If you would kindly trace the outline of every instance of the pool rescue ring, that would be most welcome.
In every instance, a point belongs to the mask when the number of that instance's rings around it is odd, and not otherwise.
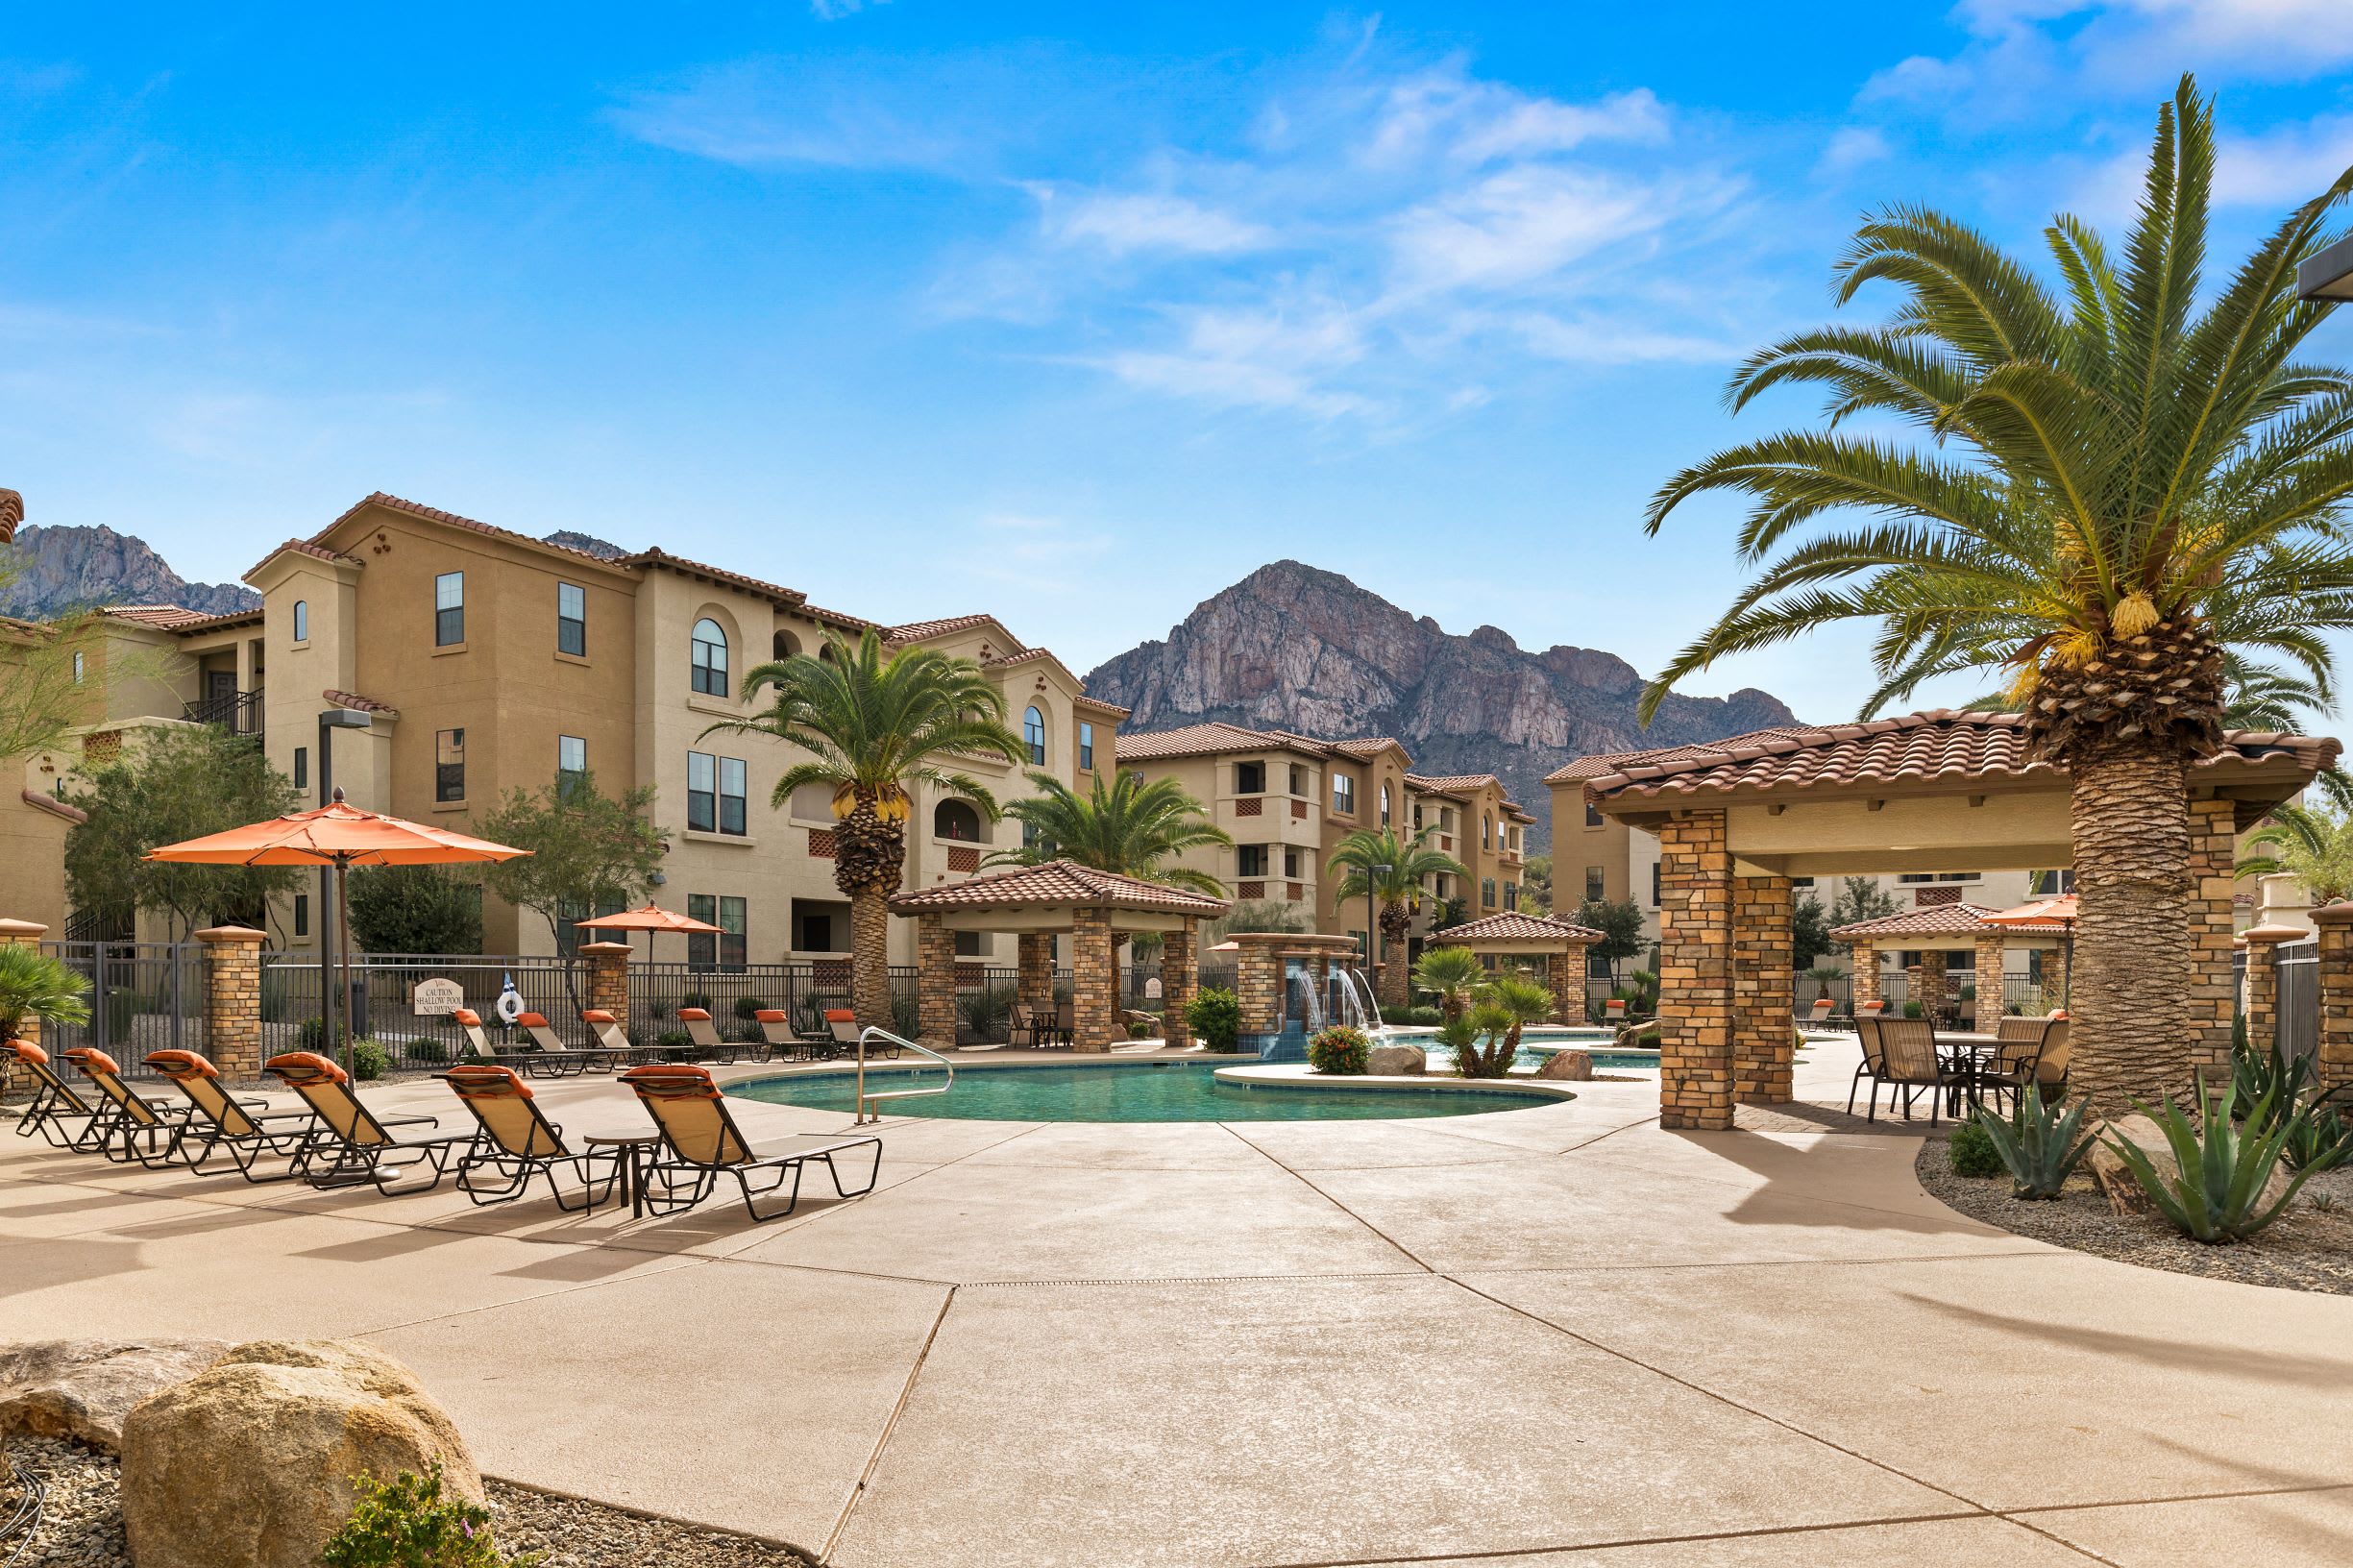
[[[513,986],[510,975],[505,980],[504,988],[494,1003],[494,1011],[502,1023],[512,1027],[525,1010],[523,999]]]

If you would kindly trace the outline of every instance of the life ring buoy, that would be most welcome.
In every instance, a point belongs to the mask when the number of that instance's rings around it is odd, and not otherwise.
[[[519,993],[510,986],[499,995],[494,1004],[494,1011],[502,1023],[510,1026],[514,1024],[525,1010],[524,1002]]]

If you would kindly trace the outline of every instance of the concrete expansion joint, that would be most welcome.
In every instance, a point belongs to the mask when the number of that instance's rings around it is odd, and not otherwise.
[[[1269,1283],[1311,1283],[1394,1279],[1424,1280],[1438,1277],[1434,1270],[1416,1268],[1374,1271],[1346,1271],[1327,1273],[1078,1278],[1043,1280],[996,1280],[966,1282],[957,1286],[958,1290],[1191,1286],[1252,1286]]]

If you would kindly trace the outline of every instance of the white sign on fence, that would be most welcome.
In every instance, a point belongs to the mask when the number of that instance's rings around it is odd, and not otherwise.
[[[463,987],[455,980],[445,978],[431,978],[420,982],[415,986],[412,995],[413,1012],[419,1016],[448,1016],[465,1005]]]

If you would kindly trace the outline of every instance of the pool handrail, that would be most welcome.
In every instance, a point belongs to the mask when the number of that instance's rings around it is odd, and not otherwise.
[[[869,1026],[859,1032],[857,1043],[856,1073],[856,1108],[853,1125],[863,1125],[880,1121],[880,1113],[869,1113],[869,1103],[898,1098],[944,1094],[952,1089],[955,1071],[953,1061],[927,1047],[876,1026]],[[877,1039],[940,1063],[946,1070],[946,1081],[935,1088],[920,1088],[881,1091],[870,1094],[864,1088],[869,1039]]]

